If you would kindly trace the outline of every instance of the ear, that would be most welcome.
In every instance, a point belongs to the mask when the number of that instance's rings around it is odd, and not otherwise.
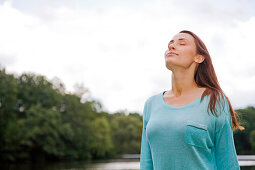
[[[195,58],[195,62],[200,63],[202,63],[204,61],[205,57],[202,55],[196,55]]]

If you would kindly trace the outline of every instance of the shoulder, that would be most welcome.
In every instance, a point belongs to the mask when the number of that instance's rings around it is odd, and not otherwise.
[[[155,93],[146,98],[144,105],[144,113],[145,117],[148,117],[149,119],[150,115],[150,111],[152,107],[153,104],[156,103],[161,96],[160,96],[162,92],[158,93]]]
[[[145,101],[145,105],[150,105],[154,102],[160,97],[162,97],[160,95],[164,92],[158,92],[156,93],[155,93],[151,95],[148,97],[147,98]]]
[[[229,124],[227,125],[231,126],[231,116],[228,100],[227,96],[223,95],[222,95],[218,103],[216,103],[216,110],[218,117],[215,117],[216,131],[217,132],[225,126],[223,125],[225,125]]]
[[[223,94],[222,93],[219,97],[219,102],[216,103],[216,108],[219,114],[225,114],[222,116],[226,116],[230,113],[228,100],[227,96]]]
[[[203,99],[204,102],[208,107],[209,110],[209,106],[212,105],[212,106],[215,105],[215,111],[218,116],[217,117],[221,115],[222,116],[227,113],[230,112],[229,107],[228,99],[226,95],[223,93],[219,93],[218,98],[217,96],[217,100],[213,101],[215,97],[216,96],[211,96],[211,94],[205,95]],[[212,115],[211,111],[210,112]]]

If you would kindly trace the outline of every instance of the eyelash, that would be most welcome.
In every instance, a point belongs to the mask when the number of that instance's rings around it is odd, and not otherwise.
[[[182,45],[187,45],[185,44],[179,44]],[[168,46],[169,48],[169,45]]]

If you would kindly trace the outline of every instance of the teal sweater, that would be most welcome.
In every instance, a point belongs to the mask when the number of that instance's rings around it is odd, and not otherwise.
[[[145,102],[143,112],[143,126],[141,143],[140,164],[140,170],[240,170],[235,147],[231,122],[230,113],[227,101],[225,97],[221,99],[222,108],[218,103],[216,106],[219,117],[214,116],[211,112],[207,112],[208,105],[210,97],[206,95],[201,102],[201,97],[190,103],[184,106],[177,107],[166,104],[163,98],[164,91],[148,98]]]

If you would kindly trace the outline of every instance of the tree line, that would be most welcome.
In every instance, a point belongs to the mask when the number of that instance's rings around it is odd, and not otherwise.
[[[52,80],[48,80],[45,76],[32,73],[22,73],[21,75],[7,74],[5,68],[0,68],[0,161],[16,162],[20,161],[75,160],[86,160],[114,158],[121,154],[139,154],[140,150],[142,130],[142,116],[138,113],[130,113],[127,115],[121,111],[112,114],[102,111],[102,104],[96,100],[82,101],[82,95],[84,92],[80,91],[72,93],[66,91],[63,83],[58,79]],[[255,109],[252,105],[244,109],[235,110],[241,115],[241,123],[246,129],[243,131],[238,131],[234,133],[235,143],[238,154],[255,154]]]

